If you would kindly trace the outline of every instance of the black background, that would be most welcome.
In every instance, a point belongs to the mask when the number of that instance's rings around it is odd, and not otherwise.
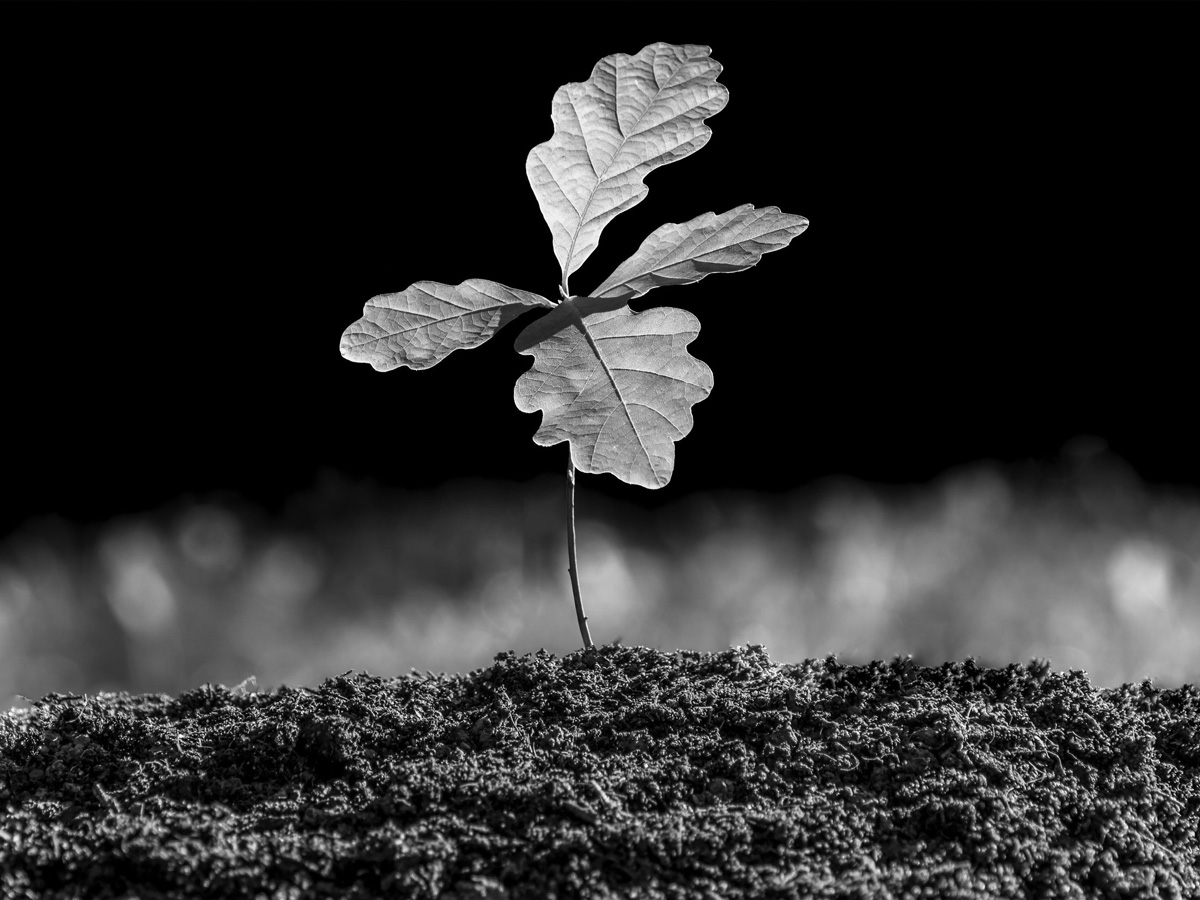
[[[737,5],[733,4],[6,7],[6,286],[3,333],[3,527],[49,512],[84,521],[224,489],[269,506],[310,485],[323,469],[409,488],[467,476],[519,480],[564,468],[565,448],[533,445],[538,419],[513,407],[513,383],[531,362],[511,349],[520,325],[427,371],[378,373],[340,357],[338,339],[370,297],[428,279],[454,284],[475,276],[555,297],[558,273],[548,231],[524,175],[526,153],[551,135],[550,100],[561,83],[585,80],[599,58],[659,41],[709,44],[731,95],[702,151],[650,174],[646,201],[605,228],[599,249],[571,281],[577,294],[594,287],[657,226],[750,202],[808,216],[808,231],[749,271],[654,291],[634,307],[677,305],[697,314],[703,329],[690,351],[713,368],[716,383],[679,450],[673,482],[657,493],[594,477],[588,485],[646,505],[713,486],[784,490],[833,473],[886,482],[922,481],[970,460],[1052,460],[1073,436],[1096,434],[1150,482],[1200,484],[1194,386],[1194,144],[1186,136],[1195,110],[1189,39],[1195,16],[1167,6]]]

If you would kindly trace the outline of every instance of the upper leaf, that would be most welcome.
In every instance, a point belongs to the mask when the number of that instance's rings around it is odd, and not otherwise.
[[[430,281],[416,282],[402,292],[375,296],[365,304],[364,315],[343,332],[340,347],[342,355],[352,361],[369,363],[378,372],[404,366],[417,370],[431,367],[455,350],[475,347],[486,341],[513,319],[535,306],[554,307],[553,303],[540,295],[514,289],[490,280],[470,279],[456,286]]]
[[[522,412],[543,411],[542,421],[533,441],[543,447],[569,440],[573,463],[580,472],[613,474],[628,483],[654,489],[668,484],[674,468],[675,442],[689,433],[693,425],[691,406],[707,397],[714,382],[710,367],[687,352],[686,347],[697,336],[700,325],[695,316],[683,310],[662,307],[635,314],[623,301],[571,298],[525,328],[516,340],[516,351],[534,357],[534,366],[517,380],[513,397]]]
[[[592,293],[593,297],[630,300],[660,285],[693,283],[714,272],[738,272],[753,266],[759,262],[763,254],[783,248],[808,227],[808,220],[802,216],[784,213],[775,206],[757,210],[750,204],[745,204],[720,215],[710,212],[682,224],[668,223],[655,230],[629,259],[624,262]]]
[[[712,131],[703,121],[719,112],[727,102],[729,90],[715,81],[722,67],[709,56],[710,48],[699,45],[674,45],[658,41],[633,56],[618,53],[598,61],[588,82],[563,84],[555,94],[552,105],[554,136],[531,150],[526,161],[527,174],[553,238],[564,281],[581,266],[596,247],[602,228],[616,215],[640,203],[648,191],[642,179],[656,167],[685,158],[708,142]]]

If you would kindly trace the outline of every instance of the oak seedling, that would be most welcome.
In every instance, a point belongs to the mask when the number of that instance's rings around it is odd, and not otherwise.
[[[557,300],[480,278],[454,285],[418,280],[402,292],[374,296],[341,338],[341,355],[379,370],[430,368],[455,350],[479,346],[514,319],[539,307],[548,311],[518,334],[514,349],[533,358],[533,366],[516,381],[514,400],[519,411],[543,413],[533,442],[544,447],[567,441],[568,566],[584,648],[593,647],[579,590],[574,523],[574,472],[609,473],[632,485],[658,489],[669,483],[674,467],[675,443],[693,429],[692,406],[707,397],[713,385],[712,369],[686,351],[699,332],[699,320],[688,311],[660,306],[636,314],[627,303],[659,286],[695,283],[709,274],[742,271],[758,263],[763,254],[784,247],[809,225],[805,217],[745,204],[721,214],[706,213],[680,224],[666,223],[647,237],[638,250],[587,296],[571,295],[568,279],[595,250],[602,230],[615,216],[642,202],[648,191],[643,178],[656,168],[682,159],[706,145],[712,133],[705,120],[724,109],[729,91],[715,80],[722,70],[706,46],[654,43],[634,55],[614,54],[596,64],[588,81],[560,86],[552,100],[553,137],[529,151],[525,171],[550,232],[562,275]]]

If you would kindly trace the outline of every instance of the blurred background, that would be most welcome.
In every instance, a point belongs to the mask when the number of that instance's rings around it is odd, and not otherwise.
[[[653,511],[616,501],[581,486],[578,491],[581,588],[594,641],[716,651],[747,642],[764,644],[776,661],[792,662],[832,652],[857,663],[909,653],[924,666],[971,655],[991,666],[1048,657],[1056,669],[1082,668],[1101,686],[1152,677],[1162,686],[1197,681],[1200,637],[1200,494],[1150,490],[1121,462],[1087,441],[1061,467],[1010,472],[993,465],[965,465],[921,486],[883,487],[848,479],[829,479],[788,492],[709,491],[691,493]],[[326,473],[311,491],[298,492],[283,512],[269,515],[238,498],[217,496],[80,528],[57,518],[34,521],[6,540],[0,555],[0,682],[10,703],[52,691],[122,689],[174,693],[208,682],[232,685],[253,674],[260,686],[311,685],[352,668],[387,675],[416,670],[465,671],[488,664],[500,650],[570,652],[580,647],[565,559],[563,483],[553,475],[518,483],[461,479],[434,489],[400,492]]]
[[[1196,681],[1200,651],[1200,433],[1195,427],[1195,330],[1187,316],[1196,202],[1181,20],[1139,27],[1093,6],[1086,36],[1064,8],[1007,8],[742,5],[719,26],[682,20],[675,6],[577,7],[568,42],[547,40],[539,5],[423,6],[419,24],[399,6],[251,7],[4,8],[5,33],[22,35],[2,62],[9,85],[6,270],[0,487],[0,702],[21,704],[51,691],[182,691],[205,683],[312,684],[339,672],[469,671],[503,650],[569,652],[580,646],[565,566],[564,448],[533,445],[538,419],[513,407],[512,385],[530,363],[511,348],[522,324],[427,371],[378,373],[340,358],[336,343],[370,297],[424,281],[483,277],[555,297],[558,269],[523,167],[529,148],[551,136],[550,100],[561,83],[585,80],[599,58],[659,41],[710,43],[731,96],[700,153],[650,174],[646,201],[614,220],[571,287],[586,293],[660,225],[751,202],[809,216],[809,230],[750,271],[654,291],[633,306],[680,305],[703,322],[692,350],[716,375],[666,489],[651,491],[581,474],[577,499],[582,587],[595,641],[712,650],[755,641],[783,662],[834,652],[850,663],[910,653],[924,665],[971,656],[994,666],[1041,656],[1107,686],[1150,676],[1164,686]]]

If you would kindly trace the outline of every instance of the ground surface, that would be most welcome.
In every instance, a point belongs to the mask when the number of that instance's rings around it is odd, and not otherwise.
[[[500,654],[493,665],[464,676],[337,676],[313,690],[206,687],[180,695],[53,696],[0,717],[0,895],[9,898],[109,897],[420,898],[447,900],[518,898],[965,897],[1200,897],[1200,692],[1193,686],[1161,691],[1147,683],[1100,691],[1081,672],[1051,673],[1043,663],[986,670],[969,661],[922,669],[905,660],[850,667],[831,659],[775,665],[759,646],[712,654],[611,646],[565,656]]]

